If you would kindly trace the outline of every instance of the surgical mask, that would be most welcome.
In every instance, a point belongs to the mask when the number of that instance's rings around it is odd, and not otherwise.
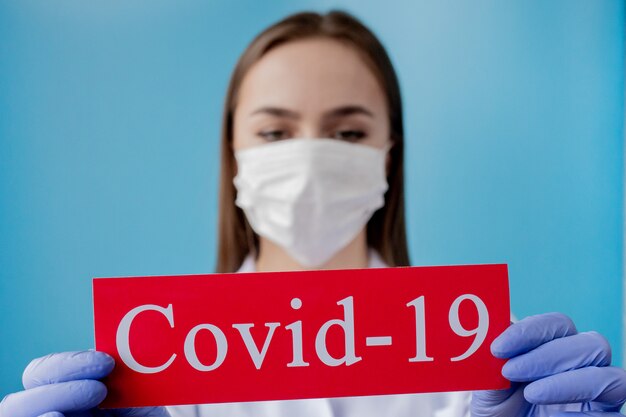
[[[386,156],[388,147],[384,149],[332,139],[320,138],[298,138],[283,140],[236,151],[237,171],[234,181],[237,192],[236,205],[242,208],[253,230],[281,247],[302,265],[309,267],[319,266],[325,263],[335,254],[353,240],[366,224],[376,210],[384,205],[384,195],[388,187],[386,179]]]

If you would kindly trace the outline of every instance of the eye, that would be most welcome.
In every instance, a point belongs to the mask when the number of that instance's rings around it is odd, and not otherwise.
[[[288,136],[284,130],[268,130],[266,131],[262,131],[257,134],[257,135],[261,137],[265,140],[268,141],[274,141],[284,139]]]
[[[333,138],[341,140],[350,141],[357,141],[363,139],[366,135],[367,134],[363,131],[359,130],[340,130],[335,132]]]

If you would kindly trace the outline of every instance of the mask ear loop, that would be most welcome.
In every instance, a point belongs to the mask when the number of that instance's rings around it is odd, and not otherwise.
[[[256,262],[259,254],[259,245],[258,238],[252,228],[242,208],[236,206],[236,210],[239,211],[239,215],[242,217],[244,225],[244,232],[248,248],[248,254],[252,254]],[[238,170],[238,165],[236,161],[235,153],[233,150],[232,157],[232,161],[234,168],[234,173],[233,177],[237,176]],[[234,194],[236,200],[238,192],[234,186],[235,191]]]

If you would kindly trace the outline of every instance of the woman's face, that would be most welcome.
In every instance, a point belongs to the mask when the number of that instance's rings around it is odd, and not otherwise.
[[[240,87],[237,107],[234,114],[233,147],[238,150],[274,141],[300,137],[319,138],[333,138],[380,148],[390,143],[390,132],[385,95],[373,74],[355,50],[335,40],[324,38],[310,38],[286,43],[271,50],[252,66],[244,78]]]

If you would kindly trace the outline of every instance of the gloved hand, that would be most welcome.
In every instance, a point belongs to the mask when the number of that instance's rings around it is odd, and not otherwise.
[[[0,404],[0,417],[169,417],[169,413],[163,407],[105,410],[96,409],[97,405],[103,401],[107,393],[105,385],[96,379],[103,378],[114,369],[114,361],[112,357],[102,352],[94,351],[79,351],[53,354],[33,360],[24,371],[23,378],[24,391],[7,395]]]
[[[503,376],[512,382],[510,390],[479,391],[472,393],[471,416],[508,417],[577,417],[588,416],[605,417],[624,416],[618,412],[626,400],[626,370],[611,366],[611,349],[606,339],[596,332],[578,333],[571,319],[561,313],[549,313],[526,318],[510,326],[491,345],[492,354],[499,358],[508,359],[502,370]]]

